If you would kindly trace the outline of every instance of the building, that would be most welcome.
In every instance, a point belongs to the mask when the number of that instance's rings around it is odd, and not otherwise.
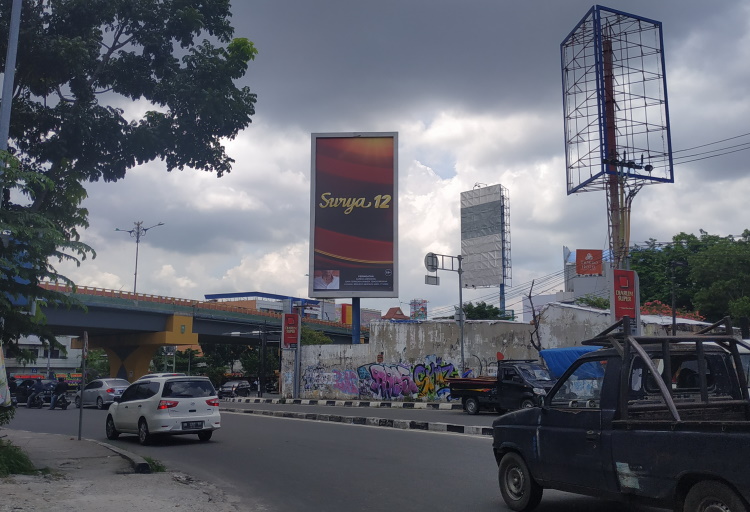
[[[65,348],[65,350],[57,349],[47,350],[36,335],[19,339],[19,348],[30,352],[36,356],[36,363],[23,364],[13,357],[8,357],[8,348],[3,346],[3,354],[5,358],[6,370],[9,376],[13,376],[17,378],[54,378],[58,376],[65,376],[70,381],[75,381],[74,375],[81,366],[81,350],[71,348],[73,338],[59,336],[58,340]],[[81,378],[79,373],[76,378]]]

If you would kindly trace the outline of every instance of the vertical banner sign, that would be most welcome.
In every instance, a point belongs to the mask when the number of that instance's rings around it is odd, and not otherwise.
[[[397,254],[397,133],[312,134],[311,211],[311,226],[309,296],[319,298],[398,297]]]
[[[615,321],[619,322],[623,317],[627,315],[635,321],[639,319],[639,311],[638,288],[636,285],[636,275],[634,271],[630,270],[614,270],[614,291]]]
[[[283,342],[284,348],[292,348],[298,344],[299,342],[301,332],[300,325],[300,314],[295,314],[285,313],[283,316]]]
[[[576,250],[576,275],[594,275],[599,276],[603,274],[603,250]]]

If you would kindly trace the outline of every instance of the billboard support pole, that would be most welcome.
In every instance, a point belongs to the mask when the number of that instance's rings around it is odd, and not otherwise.
[[[361,340],[360,335],[361,337],[361,313],[360,309],[361,305],[360,297],[353,297],[352,300],[352,344],[359,344]]]

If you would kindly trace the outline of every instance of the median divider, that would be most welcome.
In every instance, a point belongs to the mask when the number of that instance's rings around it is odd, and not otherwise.
[[[461,410],[463,407],[461,403],[449,402],[413,402],[391,401],[367,400],[328,400],[306,399],[264,398],[247,398],[240,397],[236,398],[226,398],[221,400],[228,402],[232,402],[258,404],[282,404],[305,405],[331,406],[346,407],[358,407],[420,409],[449,410]]]
[[[222,407],[222,412],[228,412],[259,415],[306,420],[332,422],[348,424],[401,429],[406,430],[416,430],[484,436],[492,436],[492,427],[459,425],[437,422],[432,422],[359,416],[349,416],[334,414],[327,414],[281,411],[260,410],[240,408]]]

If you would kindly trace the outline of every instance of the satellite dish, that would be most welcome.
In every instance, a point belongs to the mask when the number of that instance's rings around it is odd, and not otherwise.
[[[437,254],[429,252],[425,257],[424,262],[426,269],[430,272],[436,272],[438,268],[438,259]]]

